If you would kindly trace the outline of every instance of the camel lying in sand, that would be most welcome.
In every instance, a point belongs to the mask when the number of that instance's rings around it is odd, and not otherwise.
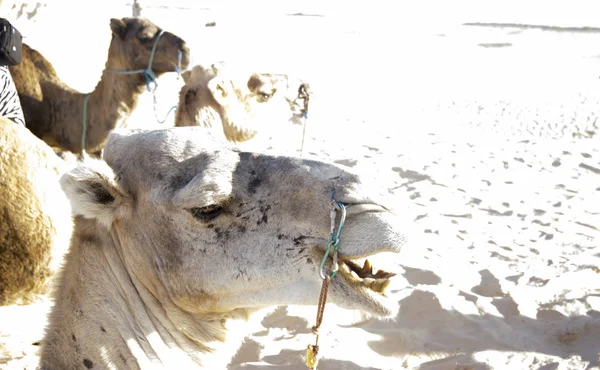
[[[0,305],[15,303],[28,303],[38,295],[46,292],[48,281],[52,274],[56,270],[67,247],[71,232],[70,208],[67,200],[60,188],[58,180],[63,171],[67,169],[65,163],[56,156],[53,150],[24,127],[2,117],[0,121],[0,211],[0,295]]]
[[[50,148],[24,128],[19,129],[3,124],[0,134],[0,150],[8,154],[0,157],[0,192],[0,207],[6,216],[0,219],[0,306],[18,302],[28,303],[39,294],[45,293],[49,277],[56,268],[47,261],[57,261],[56,257],[51,257],[53,251],[59,256],[66,248],[67,243],[62,243],[60,248],[56,247],[57,242],[69,237],[71,223],[68,203],[58,185],[58,169],[67,165],[54,156],[47,156],[52,152]],[[248,99],[255,99],[253,94],[247,99],[242,99],[245,90],[238,90],[237,85],[228,85],[235,88],[230,94],[239,98],[230,101],[225,105],[220,105],[214,115],[204,116],[202,123],[212,128],[226,123],[238,112],[244,112],[244,116],[236,115],[236,127],[244,126],[243,120],[253,116],[253,110],[263,109],[256,116],[274,122],[283,122],[298,114],[297,108],[290,99],[290,104],[285,103],[284,109],[278,109],[279,96],[260,104],[247,104]],[[206,106],[198,104],[207,99],[198,94],[193,101],[190,94],[183,94],[188,97],[184,111],[189,113],[196,107],[201,107],[204,112],[214,108],[211,102]],[[198,81],[191,77],[186,88],[189,92],[197,87],[189,82]],[[226,138],[240,141],[239,131],[234,131],[235,135]],[[224,125],[220,132],[221,137],[227,130]],[[57,203],[51,207],[47,204],[51,200]],[[250,74],[262,78],[267,75]],[[287,90],[279,86],[279,93]]]
[[[185,83],[180,92],[180,97],[174,126],[193,126],[214,127],[218,136],[224,135],[228,141],[237,142],[247,141],[255,136],[260,129],[276,120],[280,123],[290,121],[298,125],[308,108],[309,86],[303,81],[291,78],[286,75],[249,72],[226,67],[222,64],[214,64],[209,67],[198,65],[182,74]]]
[[[384,252],[398,252],[405,239],[397,219],[377,203],[378,193],[367,187],[360,177],[338,166],[310,160],[237,152],[216,141],[212,142],[202,127],[178,127],[162,130],[115,130],[109,137],[104,153],[104,161],[89,159],[62,177],[61,184],[71,202],[75,220],[70,249],[54,295],[55,302],[41,347],[41,369],[124,369],[193,368],[224,369],[244,338],[244,330],[233,330],[267,306],[292,304],[316,305],[321,281],[318,270],[329,237],[331,196],[348,207],[340,252],[340,271],[330,282],[329,301],[347,309],[359,309],[374,315],[387,316],[395,314],[398,305],[381,291],[387,284],[374,284],[373,280],[388,278],[388,273],[374,274],[358,269],[355,260]]]
[[[136,106],[139,98],[147,84],[143,73],[121,74],[109,71],[109,69],[130,71],[148,68],[152,50],[162,30],[151,22],[142,18],[111,19],[112,39],[110,43],[106,65],[99,82],[89,98],[87,110],[87,131],[85,139],[85,150],[91,153],[101,150],[110,131],[116,127],[120,127]],[[82,152],[82,140],[85,94],[74,90],[62,82],[51,64],[38,52],[24,43],[21,64],[9,67],[19,95],[27,127],[37,136],[53,147],[76,153]],[[157,76],[176,69],[178,62],[178,52],[181,52],[181,68],[187,68],[189,61],[189,50],[184,40],[169,32],[164,32],[156,44],[156,48],[151,68]]]

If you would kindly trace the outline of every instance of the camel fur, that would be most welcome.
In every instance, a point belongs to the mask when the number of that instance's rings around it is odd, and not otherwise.
[[[185,83],[180,92],[180,97],[174,126],[198,126],[214,128],[214,135],[220,136],[231,142],[243,142],[252,138],[267,125],[288,123],[300,124],[307,108],[310,91],[307,82],[281,74],[259,73],[238,68],[232,68],[221,63],[209,66],[197,65],[182,74]]]
[[[144,74],[120,74],[108,71],[110,69],[131,71],[148,67],[151,51],[161,29],[145,18],[129,18],[117,19],[113,18],[109,21],[112,34],[105,69],[98,84],[90,94],[87,110],[87,133],[85,139],[85,150],[91,153],[101,151],[109,132],[115,128],[124,126],[126,119],[136,107],[139,98],[146,86]],[[21,102],[27,127],[38,137],[54,148],[75,153],[82,152],[82,144],[84,101],[88,94],[79,92],[71,88],[61,81],[51,63],[42,55],[27,44],[23,44],[23,55],[21,63],[10,68]],[[178,52],[182,51],[181,68],[187,68],[189,61],[189,50],[184,40],[169,32],[165,32],[157,43],[152,69],[157,76],[176,69]]]
[[[58,178],[67,168],[66,164],[56,156],[53,150],[24,127],[2,117],[0,121],[0,254],[0,305],[31,303],[39,295],[47,292],[51,276],[58,268],[67,249],[72,227],[69,204],[59,185]]]
[[[89,159],[62,177],[61,184],[72,204],[74,230],[69,251],[54,294],[55,303],[42,344],[40,368],[44,370],[81,368],[94,369],[224,369],[243,340],[245,322],[269,307],[289,304],[316,305],[320,288],[319,265],[329,239],[332,196],[348,208],[337,275],[330,284],[328,301],[348,309],[356,309],[378,316],[391,316],[397,312],[398,303],[386,297],[384,287],[375,288],[375,281],[386,283],[392,274],[357,269],[355,260],[385,252],[399,252],[405,238],[397,218],[381,204],[381,193],[364,178],[340,166],[316,161],[235,151],[212,137],[202,127],[177,127],[163,130],[115,130],[110,136],[104,152],[104,161]],[[326,268],[328,274],[332,261],[329,256]]]

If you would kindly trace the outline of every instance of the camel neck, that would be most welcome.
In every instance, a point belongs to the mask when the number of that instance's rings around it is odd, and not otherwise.
[[[86,118],[88,128],[86,142],[86,150],[92,151],[96,148],[103,146],[104,142],[108,136],[109,132],[116,128],[123,126],[127,118],[136,107],[139,97],[143,93],[145,86],[145,80],[143,74],[115,74],[104,70],[101,79],[94,90],[90,95],[88,103]]]
[[[223,126],[222,118],[220,112],[214,107],[208,104],[200,107],[195,117],[195,121],[198,122],[200,126],[209,128],[213,128],[221,130]]]
[[[57,291],[56,304],[50,315],[51,326],[44,341],[41,360],[41,368],[79,368],[82,362],[87,368],[102,369],[116,368],[125,369],[167,369],[174,368],[197,369],[224,369],[245,337],[239,329],[229,334],[230,327],[245,324],[244,320],[232,318],[232,314],[219,314],[193,313],[182,310],[171,301],[166,291],[152,278],[137,276],[130,264],[135,263],[130,255],[124,253],[117,232],[99,234],[93,220],[75,219],[77,233],[73,235],[72,244],[59,283],[61,288]]]
[[[229,122],[227,117],[212,96],[208,90],[200,88],[197,92],[195,104],[185,104],[180,100],[179,108],[176,113],[175,126],[197,126],[209,128],[216,137],[226,140],[224,130],[225,124]]]

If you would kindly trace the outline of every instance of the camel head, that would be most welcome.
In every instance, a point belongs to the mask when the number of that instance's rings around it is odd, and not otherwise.
[[[109,21],[112,32],[112,39],[109,49],[109,58],[107,62],[107,68],[126,70],[135,70],[148,68],[152,51],[162,29],[145,18],[125,18],[119,19],[113,18]],[[178,53],[181,52],[181,68],[185,69],[189,66],[190,52],[184,40],[169,32],[164,32],[158,41],[152,63],[152,69],[157,76],[166,72],[175,71],[178,64]]]
[[[316,306],[321,282],[319,266],[329,239],[330,227],[331,196],[347,206],[347,216],[341,239],[339,272],[330,282],[329,301],[348,309],[358,309],[377,316],[388,316],[396,313],[397,303],[386,298],[387,280],[393,273],[367,271],[362,266],[363,259],[385,252],[399,252],[405,238],[398,220],[380,201],[381,194],[358,175],[336,165],[316,161],[235,151],[207,139],[206,129],[199,127],[177,127],[152,131],[119,129],[111,133],[104,154],[105,162],[90,159],[62,177],[61,184],[71,202],[74,215],[81,220],[92,219],[99,236],[109,234],[110,245],[101,248],[117,248],[129,272],[137,278],[163,302],[171,302],[183,311],[198,313],[226,313],[252,310],[269,306],[295,304]]]
[[[175,126],[198,126],[213,127],[222,125],[225,136],[229,141],[236,142],[246,141],[254,137],[260,129],[270,124],[282,124],[289,122],[300,124],[308,102],[310,92],[308,84],[298,79],[282,74],[257,73],[228,67],[223,64],[214,64],[209,67],[198,65],[182,74],[185,83],[180,92],[180,98]]]

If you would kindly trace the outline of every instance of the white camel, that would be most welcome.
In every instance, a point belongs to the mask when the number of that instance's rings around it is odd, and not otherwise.
[[[210,66],[197,65],[182,74],[185,84],[180,91],[180,97],[174,126],[201,126],[215,129],[213,134],[223,137],[232,142],[241,142],[249,140],[262,130],[267,129],[266,125],[291,123],[301,125],[303,116],[307,111],[311,91],[306,81],[283,74],[260,73],[222,63],[217,63]]]
[[[397,219],[379,203],[378,193],[367,185],[360,176],[338,166],[322,162],[234,151],[211,139],[202,127],[178,127],[162,130],[117,130],[110,135],[104,154],[104,161],[89,159],[62,177],[61,184],[71,202],[74,218],[74,229],[69,252],[54,295],[55,302],[42,346],[41,370],[84,368],[91,369],[224,369],[243,340],[245,321],[267,307],[281,305],[315,305],[318,298],[320,285],[319,265],[329,238],[331,194],[348,209],[339,259],[339,271],[329,286],[329,300],[341,307],[361,310],[377,316],[390,316],[397,312],[397,303],[384,295],[390,273],[367,271],[358,267],[357,260],[384,252],[398,252],[405,239]]]

